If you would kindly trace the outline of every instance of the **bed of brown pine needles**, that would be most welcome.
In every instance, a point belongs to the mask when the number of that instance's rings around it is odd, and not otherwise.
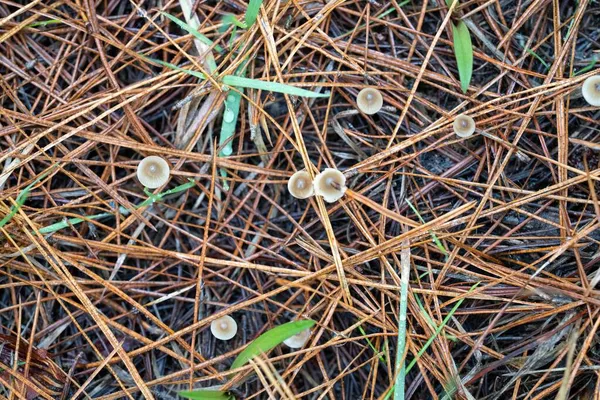
[[[594,60],[600,55],[600,2],[591,0],[463,0],[450,16],[445,1],[265,0],[256,24],[247,30],[221,26],[224,14],[243,16],[248,3],[236,0],[189,0],[201,32],[226,50],[221,53],[200,43],[159,12],[164,11],[183,19],[180,2],[172,0],[0,0],[0,219],[16,211],[0,229],[0,399],[177,399],[177,391],[223,385],[238,399],[382,399],[394,385],[398,334],[401,262],[410,264],[405,363],[427,347],[405,378],[407,399],[600,399],[600,293],[598,289],[600,258],[600,110],[586,104],[579,90],[584,79],[600,72]],[[148,61],[147,56],[200,72],[207,56],[215,57],[219,74],[231,74],[248,59],[247,77],[287,84],[332,95],[318,100],[245,89],[230,157],[217,157],[224,94],[220,85]],[[307,346],[297,352],[281,345],[245,367],[245,380],[230,381],[224,372],[246,344],[270,328],[299,318],[317,321]],[[294,199],[285,186],[292,172],[309,167],[315,173],[329,166],[345,171],[349,190],[341,200],[329,205],[320,198]],[[172,166],[171,180],[160,192],[195,179],[195,186],[136,209],[147,197],[135,175],[137,163],[147,155],[162,155]],[[474,70],[468,92],[462,93],[453,49],[451,22],[464,20],[473,40]],[[365,86],[380,88],[387,109],[371,117],[356,112],[356,93]],[[209,332],[210,321],[231,314],[241,327],[235,339],[217,342]],[[481,132],[465,140],[452,133],[452,119],[461,112],[474,117]],[[31,190],[21,206],[16,200],[32,182]],[[47,233],[41,229],[65,221],[63,228]],[[462,303],[443,326],[443,321],[462,298]]]

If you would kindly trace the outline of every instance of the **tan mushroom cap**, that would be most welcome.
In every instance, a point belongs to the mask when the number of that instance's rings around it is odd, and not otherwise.
[[[284,341],[283,343],[289,347],[293,349],[297,349],[301,348],[305,345],[309,338],[311,334],[311,330],[307,329],[303,331],[302,331],[295,335],[285,340]]]
[[[170,167],[167,161],[160,157],[156,156],[148,156],[139,163],[137,170],[137,178],[146,188],[154,189],[162,186],[169,181]]]
[[[456,135],[460,137],[468,137],[472,135],[475,131],[476,126],[473,118],[469,116],[464,114],[459,114],[453,122],[453,128]]]
[[[308,172],[304,170],[300,170],[293,174],[290,178],[287,185],[289,191],[292,196],[299,199],[305,199],[309,197],[314,195],[314,190],[311,177]]]
[[[332,203],[340,199],[344,194],[347,189],[345,185],[346,182],[346,178],[343,173],[336,169],[331,168],[327,168],[316,176],[313,183],[315,194],[323,197],[325,201]]]
[[[584,81],[582,88],[582,94],[585,100],[591,105],[596,107],[600,107],[600,75],[596,75],[588,78]]]
[[[236,321],[230,316],[225,316],[213,321],[212,322],[210,328],[211,332],[216,339],[226,341],[224,340],[229,340],[235,336],[237,332],[238,328]]]
[[[356,101],[358,107],[360,111],[368,115],[372,115],[380,111],[383,105],[383,97],[380,91],[374,88],[364,88],[358,93]]]

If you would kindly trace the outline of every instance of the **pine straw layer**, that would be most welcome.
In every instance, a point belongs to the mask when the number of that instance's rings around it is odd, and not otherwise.
[[[159,13],[165,11],[184,19],[178,1],[81,0],[22,1],[0,0],[0,214],[6,215],[26,186],[48,171],[13,218],[1,230],[0,274],[1,394],[13,398],[128,398],[176,398],[176,391],[226,383],[224,372],[245,344],[270,327],[303,317],[318,321],[308,346],[298,352],[279,347],[245,367],[249,379],[230,388],[237,398],[380,399],[393,384],[398,330],[400,255],[403,243],[410,243],[410,279],[406,362],[412,360],[458,300],[466,299],[406,378],[406,398],[442,398],[445,390],[460,398],[495,399],[598,398],[600,392],[599,293],[600,193],[599,110],[586,106],[578,91],[584,78],[600,72],[593,62],[600,49],[599,2],[484,0],[462,1],[450,18],[444,1],[415,2],[267,0],[251,29],[220,33],[221,16],[231,13],[242,17],[247,4],[236,0],[194,2],[201,32],[227,50],[222,54],[212,50],[221,74],[230,74],[248,59],[248,77],[285,83],[332,94],[328,99],[291,98],[245,90],[231,157],[216,158],[223,97],[213,84],[148,62],[143,55],[198,71],[205,69],[192,37]],[[296,200],[286,191],[285,182],[294,171],[308,167],[313,174],[328,166],[347,171],[349,191],[341,201],[327,206],[320,199]],[[167,197],[149,207],[133,208],[147,198],[134,175],[139,159],[151,154],[163,156],[174,166],[168,189],[196,178],[194,188]],[[474,48],[474,76],[467,94],[461,92],[452,48],[451,23],[461,17],[470,29]],[[356,93],[365,86],[378,86],[390,110],[371,117],[354,113]],[[233,341],[217,342],[209,335],[209,322],[229,313],[242,329]],[[460,140],[450,131],[453,117],[468,112],[486,134]],[[111,214],[44,235],[38,230],[71,217]],[[431,241],[434,233],[444,250]],[[420,212],[421,222],[406,200]]]

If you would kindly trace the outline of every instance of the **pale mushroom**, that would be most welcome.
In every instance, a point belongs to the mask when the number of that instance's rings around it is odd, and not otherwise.
[[[327,168],[316,176],[313,183],[315,194],[323,197],[325,201],[332,203],[340,199],[344,194],[347,189],[345,185],[346,182],[346,178],[343,173],[336,169],[331,168]]]
[[[306,329],[293,336],[292,336],[287,339],[285,339],[283,343],[289,347],[293,349],[298,349],[303,347],[309,339],[311,332],[309,329]]]
[[[356,101],[358,107],[360,111],[368,115],[373,115],[380,111],[383,105],[383,97],[380,91],[374,88],[364,88],[358,93]]]
[[[157,156],[148,156],[139,163],[137,170],[137,178],[144,186],[150,189],[158,188],[167,183],[169,179],[170,169],[168,162],[162,158]]]
[[[584,81],[582,88],[582,94],[584,98],[591,106],[600,107],[600,75],[596,75],[588,78]]]
[[[305,199],[314,195],[314,190],[311,178],[308,172],[304,170],[300,170],[293,174],[289,180],[287,186],[290,193],[293,197],[300,199]]]
[[[212,322],[210,328],[211,332],[216,339],[225,341],[233,338],[236,334],[238,329],[236,321],[232,317],[228,316],[225,316],[213,321]]]
[[[472,117],[464,114],[459,114],[455,119],[453,123],[453,128],[456,135],[460,137],[468,137],[472,135],[475,131],[475,122]]]

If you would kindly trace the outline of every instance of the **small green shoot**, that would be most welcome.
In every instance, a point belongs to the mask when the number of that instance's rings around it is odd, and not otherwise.
[[[187,391],[182,391],[177,393],[182,397],[193,400],[231,400],[235,398],[227,393],[216,390],[207,390],[199,389],[201,390]]]
[[[448,256],[448,252],[447,251],[437,236],[433,231],[429,231],[433,241],[441,252],[446,256]],[[418,211],[407,198],[406,201],[409,206],[423,224],[425,223],[424,219],[423,219]]]
[[[261,335],[249,344],[238,356],[234,361],[230,370],[234,370],[241,367],[254,357],[262,353],[270,350],[280,344],[285,340],[315,325],[315,321],[309,320],[300,320],[286,323],[269,330]]]
[[[379,350],[377,350],[370,340],[365,336],[368,336],[367,335],[363,328],[359,324],[358,328],[362,335],[366,337],[365,338],[364,338],[367,342],[369,346],[378,357],[379,358],[381,362],[386,363],[385,359]]]
[[[191,70],[182,68],[174,64],[163,61],[158,59],[147,57],[142,55],[143,58],[150,62],[152,62],[163,66],[171,69],[179,71],[198,78],[203,80],[207,78],[206,77],[203,73],[196,71]]]
[[[23,189],[23,191],[17,196],[16,200],[16,204],[12,206],[9,212],[0,222],[0,228],[7,224],[16,214],[23,205],[27,199],[32,188],[49,174],[56,167],[54,166],[36,178],[33,182]]]
[[[219,143],[219,146],[222,146],[219,156],[230,156],[233,152],[233,141],[230,139],[234,136],[238,118],[241,100],[241,94],[235,90],[230,90],[224,103],[225,107],[221,128]]]
[[[463,21],[459,21],[457,25],[453,25],[453,33],[454,49],[461,85],[462,93],[466,93],[471,82],[473,67],[473,51],[471,39],[469,31],[466,25]]]
[[[593,69],[595,66],[597,62],[597,59],[595,58],[591,61],[592,62],[580,70],[574,73],[573,76],[577,76],[585,73]]]
[[[528,48],[525,48],[526,52],[535,57],[539,62],[543,64],[546,69],[550,69],[550,65],[542,58],[536,53],[532,50]]]
[[[62,23],[64,21],[57,19],[50,19],[50,20],[34,22],[34,23],[28,25],[29,28],[36,27],[44,27],[49,25],[58,24]]]
[[[231,86],[255,89],[282,93],[290,95],[317,98],[328,97],[330,94],[323,94],[288,85],[275,82],[271,82],[231,75],[227,75],[222,78],[222,83]]]
[[[408,373],[416,363],[418,360],[425,352],[444,328],[453,315],[461,305],[465,298],[464,297],[459,300],[455,304],[439,326],[435,330],[433,335],[429,338],[425,344],[419,351],[416,356],[408,365],[406,369],[406,373]],[[479,284],[479,281],[471,287],[467,293],[471,293]]]
[[[226,14],[222,19],[222,25],[219,29],[219,33],[223,33],[228,29],[230,25],[233,25],[238,28],[242,29],[246,29],[246,24],[238,20],[235,16],[231,14]]]
[[[208,46],[213,46],[214,42],[210,39],[196,30],[185,22],[170,14],[165,12],[160,13],[168,18],[182,29],[191,34],[197,39]],[[218,45],[215,45],[214,48],[217,52],[221,53],[224,51],[222,47]]]
[[[112,213],[102,213],[85,217],[76,217],[64,220],[42,228],[37,231],[41,234],[50,234],[73,225],[76,225],[86,221],[99,219],[115,215]],[[189,189],[195,186],[195,180],[190,179],[188,182],[166,191],[155,195],[152,194],[135,208],[138,209],[162,200],[165,196],[181,192]],[[123,207],[119,207],[120,214],[127,215],[131,212]]]
[[[255,22],[257,19],[258,14],[261,6],[263,2],[263,0],[250,0],[247,9],[245,16],[245,24],[247,28],[251,27]]]
[[[458,300],[439,326],[435,329],[434,334],[430,337],[422,348],[418,352],[415,358],[410,362],[406,368],[405,373],[406,375],[412,369],[418,360],[427,350],[436,338],[444,328],[450,319],[460,306],[465,298],[460,298],[462,299]],[[391,388],[386,394],[382,400],[388,400],[393,393],[393,388]],[[467,293],[471,293],[479,284],[479,282],[471,287]]]

